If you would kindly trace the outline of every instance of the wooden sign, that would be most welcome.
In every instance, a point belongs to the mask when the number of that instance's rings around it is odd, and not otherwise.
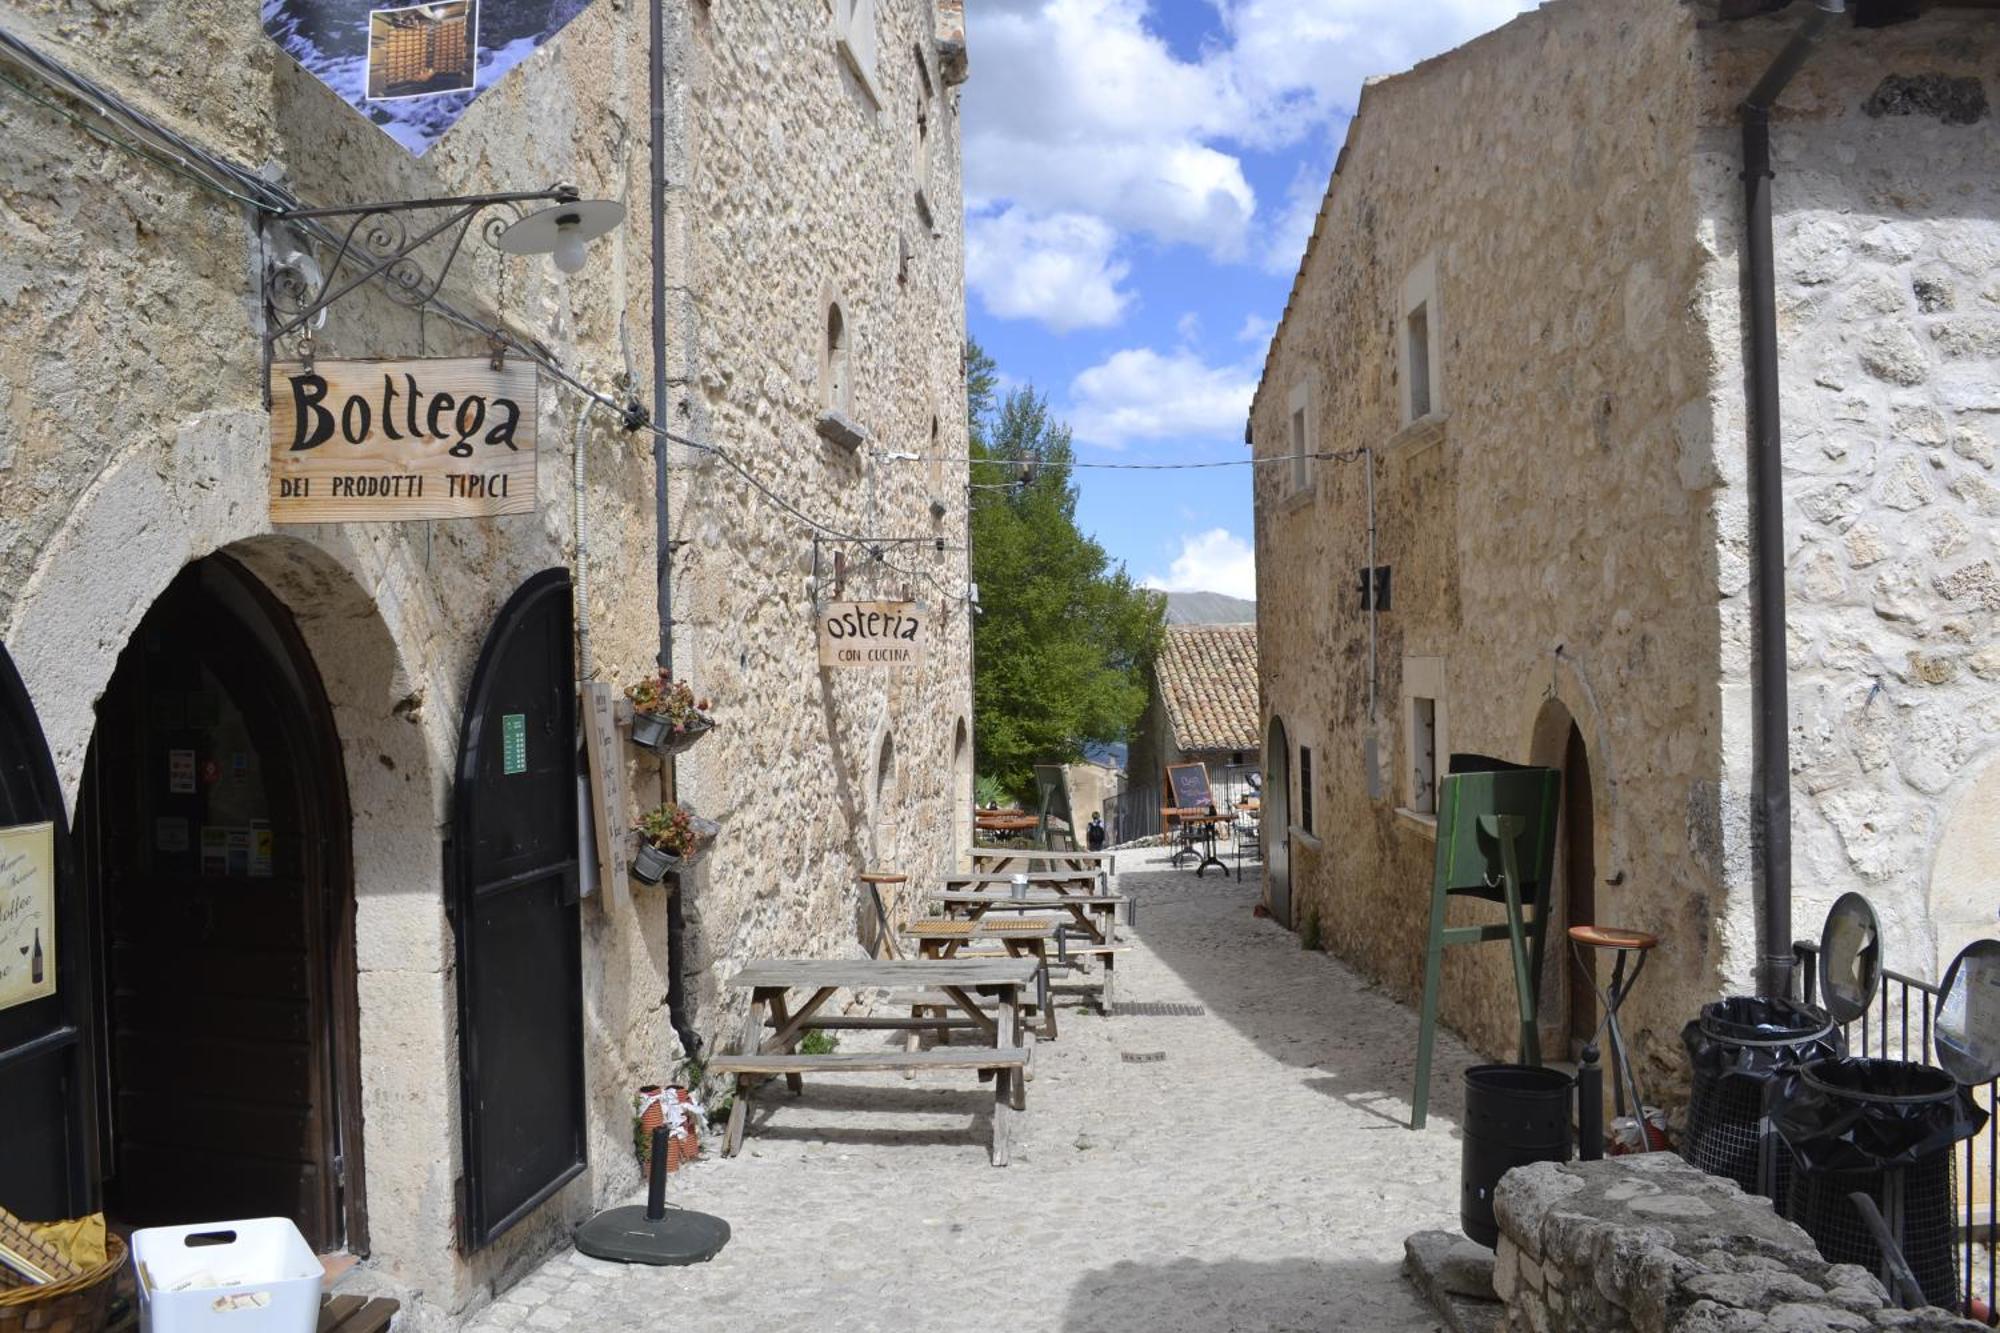
[[[617,694],[607,682],[593,681],[582,684],[580,717],[584,729],[589,772],[592,827],[599,881],[614,902],[622,906],[629,900],[625,755],[617,720]]]
[[[922,666],[926,660],[929,624],[924,611],[911,602],[835,602],[822,607],[818,614],[819,665],[823,668],[896,669]]]
[[[1214,802],[1205,765],[1196,763],[1168,767],[1167,772],[1175,808],[1189,810],[1205,810]]]
[[[44,823],[0,828],[0,1010],[55,994],[56,989],[55,887],[54,824]]]
[[[515,358],[496,371],[487,357],[401,361],[330,361],[274,364],[271,370],[271,443],[270,516],[273,523],[361,522],[477,517],[532,512],[535,506],[537,381],[534,364]]]

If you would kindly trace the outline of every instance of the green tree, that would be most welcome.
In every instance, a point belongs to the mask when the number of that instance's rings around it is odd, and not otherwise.
[[[1135,585],[1127,571],[1077,526],[1071,433],[1030,386],[1012,389],[995,405],[997,369],[976,343],[967,345],[967,389],[971,406],[972,570],[982,601],[973,639],[977,769],[1023,799],[1034,791],[1032,765],[1077,761],[1088,744],[1125,740],[1146,705],[1151,667],[1162,633],[1164,597]]]

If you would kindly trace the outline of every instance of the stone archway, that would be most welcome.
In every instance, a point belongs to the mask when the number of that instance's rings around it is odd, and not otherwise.
[[[1562,803],[1558,818],[1554,905],[1547,938],[1548,959],[1540,999],[1545,1043],[1568,1054],[1570,1046],[1590,1039],[1597,1020],[1593,972],[1580,969],[1563,935],[1570,925],[1592,923],[1606,913],[1599,894],[1598,847],[1601,820],[1590,746],[1579,724],[1561,697],[1550,697],[1543,702],[1533,726],[1529,763],[1558,769],[1562,774]],[[1585,965],[1595,967],[1595,953],[1586,956]]]
[[[44,726],[66,804],[73,814],[96,724],[95,709],[134,630],[182,568],[212,553],[226,553],[252,574],[293,618],[331,704],[350,809],[354,903],[351,963],[366,1039],[360,1042],[360,1095],[369,1107],[361,1145],[375,1205],[366,1219],[368,1246],[393,1262],[400,1278],[438,1292],[454,1289],[451,1180],[457,1145],[449,1073],[455,1066],[445,969],[450,937],[443,910],[439,832],[455,740],[449,656],[413,648],[438,639],[444,622],[421,571],[410,567],[401,538],[372,529],[315,529],[315,541],[271,532],[262,466],[268,423],[260,413],[216,413],[192,421],[168,446],[142,441],[125,450],[79,497],[5,612],[4,636]]]
[[[1264,777],[1260,802],[1260,826],[1265,875],[1265,903],[1275,919],[1288,930],[1293,928],[1293,895],[1288,832],[1291,815],[1291,766],[1288,734],[1282,719],[1274,715],[1269,721],[1262,769]]]

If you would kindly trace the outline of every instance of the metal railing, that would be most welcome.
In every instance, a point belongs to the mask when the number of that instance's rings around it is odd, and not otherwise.
[[[2000,1118],[1990,1117],[1984,1130],[1965,1141],[1962,1174],[1959,1179],[1962,1312],[1969,1312],[1979,1287],[1984,1286],[1984,1302],[1989,1312],[1996,1308],[1996,1259],[2000,1259],[2000,1226],[1996,1226],[1996,1202],[2000,1202]],[[1890,1058],[1937,1066],[1934,1044],[1934,1018],[1941,991],[1937,984],[1883,968],[1876,1002],[1845,1030],[1851,1054]],[[1807,940],[1793,945],[1802,999],[1809,1004],[1816,1003],[1819,946]],[[1974,1090],[1974,1098],[1991,1113],[1998,1103],[2000,1079]],[[1985,1187],[1983,1202],[1977,1184],[1983,1179]]]

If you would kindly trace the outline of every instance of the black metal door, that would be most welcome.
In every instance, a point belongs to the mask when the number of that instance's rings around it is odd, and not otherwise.
[[[496,1239],[583,1170],[586,1162],[576,807],[576,732],[570,585],[566,570],[554,569],[527,579],[499,613],[474,674],[463,721],[447,869],[457,947],[463,1141],[464,1243],[473,1250]]]
[[[0,645],[0,827],[53,824],[56,880],[54,948],[56,992],[0,1011],[0,1202],[25,1219],[50,1220],[80,1215],[96,1208],[96,1137],[90,1033],[92,977],[87,908],[78,884],[61,791],[31,700],[4,647]]]

